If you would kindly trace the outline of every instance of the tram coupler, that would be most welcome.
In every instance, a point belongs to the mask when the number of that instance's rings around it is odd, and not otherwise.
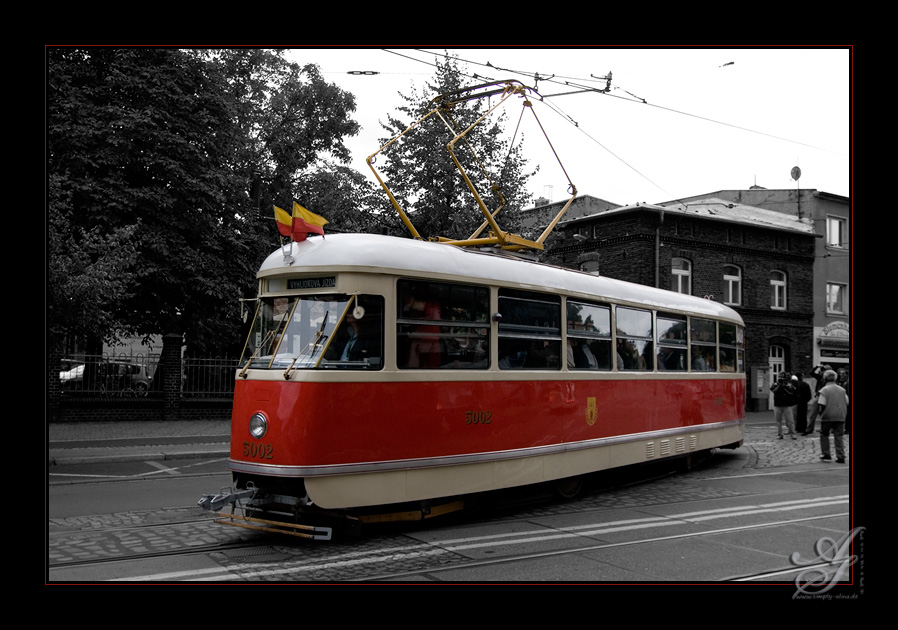
[[[226,505],[235,503],[244,499],[252,499],[255,495],[258,489],[252,488],[236,492],[231,488],[223,488],[218,494],[212,495],[213,494],[202,495],[197,504],[204,509],[217,512]]]

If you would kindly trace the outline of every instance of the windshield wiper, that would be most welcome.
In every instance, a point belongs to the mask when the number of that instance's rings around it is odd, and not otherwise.
[[[324,331],[330,311],[326,312],[319,328],[314,334],[313,337],[305,347],[295,356],[283,374],[285,380],[289,380],[296,363],[310,348],[314,349],[322,340],[328,338],[324,333]]]
[[[263,340],[256,348],[247,360],[243,367],[238,375],[241,378],[246,378],[246,373],[250,365],[257,356],[262,348],[266,346],[273,338],[276,334],[276,330],[269,330]]]

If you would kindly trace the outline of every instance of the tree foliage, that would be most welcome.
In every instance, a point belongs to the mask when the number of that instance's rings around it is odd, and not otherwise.
[[[349,158],[343,139],[356,133],[353,96],[324,81],[315,66],[289,65],[277,51],[249,49],[198,51],[167,48],[96,48],[55,48],[48,50],[48,315],[51,332],[108,339],[130,334],[182,333],[193,347],[215,349],[233,340],[239,298],[254,293],[254,271],[277,242],[272,203],[289,204],[301,178],[327,158],[331,164]]]
[[[432,115],[383,152],[387,162],[382,167],[388,185],[422,237],[466,238],[483,222],[483,215],[475,199],[456,168],[446,147],[453,135],[443,121]],[[466,137],[474,152],[461,143],[456,144],[455,153],[489,210],[495,210],[501,204],[492,186],[498,186],[507,204],[498,218],[500,227],[507,230],[517,230],[517,214],[531,198],[524,186],[533,172],[527,173],[521,142],[511,146],[511,135],[505,128],[507,118],[504,112],[500,115],[492,114]],[[383,144],[421,118],[432,108],[431,100],[439,95],[463,89],[475,82],[466,78],[464,70],[455,59],[449,57],[437,63],[436,73],[420,92],[400,95],[406,103],[382,126],[392,135],[382,140]],[[473,100],[455,106],[450,113],[459,130],[466,129],[490,108],[486,100]]]

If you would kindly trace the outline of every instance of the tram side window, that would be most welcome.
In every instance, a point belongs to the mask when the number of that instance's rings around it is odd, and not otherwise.
[[[507,289],[499,289],[499,311],[501,318],[498,329],[499,369],[561,369],[561,305],[559,296]]]
[[[658,313],[656,320],[658,352],[657,359],[657,370],[662,371],[686,371],[688,366],[687,345],[687,324],[685,316],[670,315]]]
[[[339,327],[333,335],[333,340],[328,344],[324,359],[319,366],[324,368],[355,369],[379,369],[383,367],[383,323],[384,299],[380,296],[358,295],[348,305]]]
[[[488,369],[489,363],[489,288],[483,287],[424,281],[400,280],[398,284],[397,364],[400,369]]]
[[[691,358],[692,371],[717,371],[716,350],[716,344],[717,338],[715,321],[698,318],[691,318],[690,323]]]
[[[654,370],[654,362],[652,313],[648,311],[621,307],[616,307],[617,349],[617,364],[618,370]]]
[[[568,369],[611,370],[611,323],[610,306],[595,305],[567,300],[567,365]]]
[[[720,323],[719,327],[720,335],[720,371],[725,372],[745,372],[744,351],[744,329],[740,326],[734,324]]]

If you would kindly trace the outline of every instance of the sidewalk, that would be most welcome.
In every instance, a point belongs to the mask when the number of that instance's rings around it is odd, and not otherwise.
[[[151,460],[164,460],[207,457],[227,457],[229,453],[230,420],[208,421],[193,421],[118,422],[88,422],[54,423],[47,426],[48,456],[48,465]]]
[[[48,465],[89,463],[228,457],[230,420],[189,421],[128,422],[90,422],[54,423],[47,426],[48,452]],[[738,466],[755,468],[819,462],[819,435],[779,440],[772,411],[747,414],[744,446],[735,451]],[[849,440],[846,436],[845,443],[847,452]]]

